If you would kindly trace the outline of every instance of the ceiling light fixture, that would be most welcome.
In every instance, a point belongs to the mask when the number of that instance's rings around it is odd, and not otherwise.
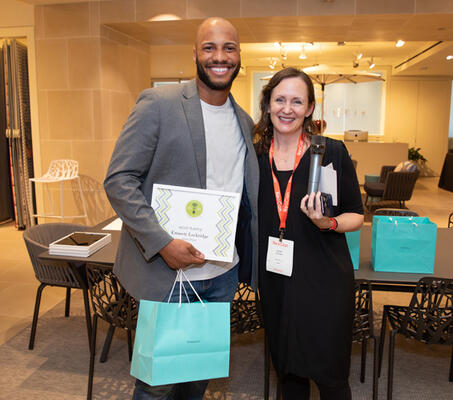
[[[447,57],[446,55],[446,60],[453,60],[453,55],[448,55]]]
[[[405,41],[400,39],[400,40],[397,41],[395,45],[397,47],[401,47],[405,45]]]
[[[154,22],[159,21],[170,21],[181,20],[182,18],[174,14],[159,14],[149,19],[148,21]]]
[[[273,69],[271,70],[275,69],[276,63],[277,65],[277,60],[273,58],[271,58],[269,65],[268,65],[270,69]]]
[[[373,69],[375,66],[375,64],[373,58],[372,56],[370,61],[368,61],[369,65],[369,69]]]
[[[356,58],[357,61],[361,59],[363,57],[363,53],[358,53],[357,57]]]
[[[287,59],[287,50],[282,46],[280,54],[281,59],[284,61],[288,60]]]
[[[307,59],[307,56],[304,50],[304,46],[302,46],[302,49],[298,58],[304,60],[302,59]]]

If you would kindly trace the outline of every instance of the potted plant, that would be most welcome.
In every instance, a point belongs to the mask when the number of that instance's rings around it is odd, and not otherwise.
[[[418,164],[422,165],[427,161],[425,157],[420,153],[421,148],[410,147],[408,151],[408,159],[417,163]]]
[[[421,176],[433,176],[432,171],[430,171],[426,164],[427,159],[420,152],[421,148],[410,147],[408,151],[408,159],[416,164]]]

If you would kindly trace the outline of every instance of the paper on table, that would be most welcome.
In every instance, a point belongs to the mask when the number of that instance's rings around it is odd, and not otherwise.
[[[321,167],[321,174],[319,187],[319,191],[324,193],[328,193],[332,195],[332,200],[333,206],[338,206],[337,197],[337,174],[333,167],[333,163],[331,163],[325,167]]]
[[[103,230],[107,230],[120,231],[122,228],[122,222],[120,218],[117,218],[109,224],[104,227]]]

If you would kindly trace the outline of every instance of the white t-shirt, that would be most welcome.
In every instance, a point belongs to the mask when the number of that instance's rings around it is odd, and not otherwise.
[[[201,104],[205,131],[207,161],[206,166],[207,181],[206,183],[207,189],[231,192],[242,194],[244,175],[244,170],[246,147],[239,123],[231,102],[229,97],[224,105],[218,106],[211,105],[200,100]],[[239,257],[235,247],[233,261],[232,263],[212,261],[207,262],[201,266],[195,266],[188,267],[185,271],[189,280],[202,280],[211,279],[226,272],[238,263]]]

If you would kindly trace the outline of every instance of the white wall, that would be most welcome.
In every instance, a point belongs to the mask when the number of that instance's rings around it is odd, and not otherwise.
[[[451,87],[451,79],[447,77],[392,77],[389,82],[386,109],[386,116],[385,141],[406,142],[411,146],[420,147],[422,153],[428,161],[427,165],[436,174],[440,174],[446,152],[448,148],[448,137],[450,113]]]
[[[0,10],[0,27],[6,27],[34,26],[34,7],[21,1],[13,0],[1,0]]]

